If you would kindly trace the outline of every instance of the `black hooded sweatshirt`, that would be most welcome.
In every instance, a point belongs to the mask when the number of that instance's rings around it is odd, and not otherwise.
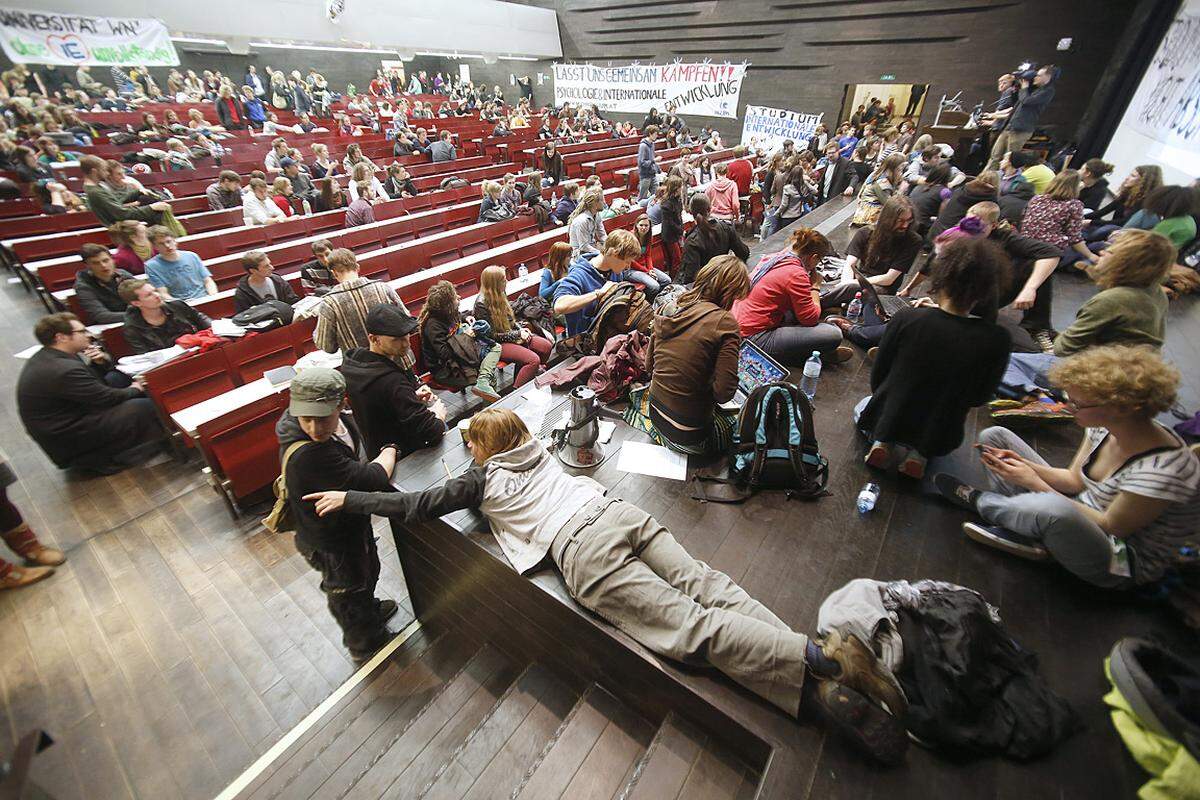
[[[415,395],[420,383],[413,370],[400,366],[390,359],[365,348],[353,348],[345,352],[340,370],[346,379],[348,394],[370,458],[376,457],[383,446],[390,443],[395,444],[401,457],[439,442],[446,429],[444,423]]]

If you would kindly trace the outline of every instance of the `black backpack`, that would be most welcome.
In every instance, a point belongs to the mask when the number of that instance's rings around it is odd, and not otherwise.
[[[755,388],[742,406],[734,433],[728,480],[697,476],[692,495],[696,499],[724,502],[741,502],[761,489],[785,490],[788,498],[813,499],[827,494],[828,461],[820,454],[814,428],[812,407],[807,397],[792,383],[775,382]],[[726,485],[726,491],[706,491],[705,483]]]

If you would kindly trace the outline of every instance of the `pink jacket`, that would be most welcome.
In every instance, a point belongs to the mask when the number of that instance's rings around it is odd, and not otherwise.
[[[711,203],[711,217],[731,221],[737,218],[740,208],[737,184],[726,176],[719,176],[706,188],[706,195]]]

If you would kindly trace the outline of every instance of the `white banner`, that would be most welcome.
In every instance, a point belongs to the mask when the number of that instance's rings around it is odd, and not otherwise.
[[[747,65],[687,63],[662,65],[635,65],[620,67],[601,67],[589,64],[554,64],[555,104],[596,105],[603,111],[646,113],[653,107],[662,113],[668,104],[676,105],[678,114],[736,118],[739,94]]]
[[[803,149],[815,131],[815,127],[822,121],[823,114],[807,114],[776,108],[748,105],[745,110],[742,136],[740,143],[752,149],[759,149],[770,153],[780,148],[784,140],[791,139],[797,144],[797,150]]]
[[[0,47],[13,62],[24,63],[66,65],[116,65],[173,66],[179,64],[178,56],[164,24],[160,20],[141,18],[112,18],[77,14],[5,9],[0,9]]]

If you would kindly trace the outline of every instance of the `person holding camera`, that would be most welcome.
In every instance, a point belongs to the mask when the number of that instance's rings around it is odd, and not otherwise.
[[[1006,152],[1019,152],[1037,127],[1040,116],[1052,100],[1055,93],[1054,83],[1061,71],[1053,65],[1047,64],[1039,68],[1036,72],[1026,71],[1016,75],[1018,86],[1016,103],[1011,107],[992,114],[993,119],[1006,121],[1004,128],[995,139],[986,170],[996,170]]]

